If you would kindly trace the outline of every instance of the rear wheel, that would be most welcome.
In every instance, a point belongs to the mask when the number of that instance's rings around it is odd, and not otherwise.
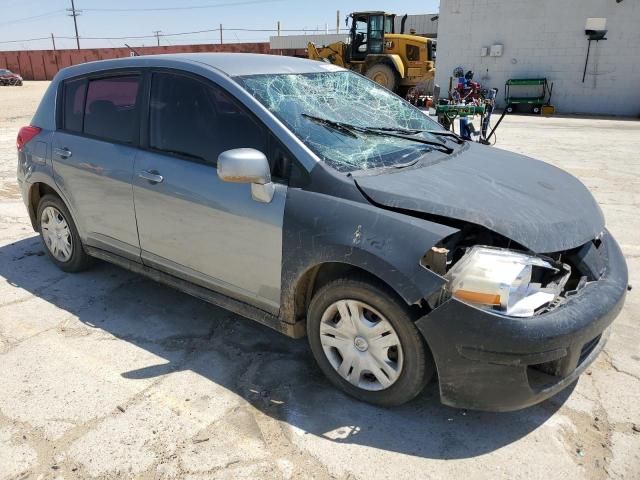
[[[78,272],[87,269],[92,263],[92,258],[85,253],[75,224],[66,206],[59,197],[52,195],[44,195],[40,201],[38,207],[38,227],[44,247],[53,263],[65,272]]]
[[[368,280],[340,279],[323,286],[314,296],[309,307],[307,322],[307,335],[313,354],[321,369],[331,382],[347,393],[363,401],[384,406],[401,405],[417,396],[434,373],[433,363],[407,308],[396,296],[383,285]]]
[[[366,74],[367,77],[384,87],[392,91],[396,90],[398,83],[397,73],[393,69],[393,68],[386,64],[376,64],[367,69]]]

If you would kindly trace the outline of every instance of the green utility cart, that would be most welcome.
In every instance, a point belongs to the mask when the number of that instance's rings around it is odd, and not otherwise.
[[[461,117],[479,115],[483,115],[486,109],[485,105],[463,104],[440,104],[436,106],[436,113],[439,117],[443,115],[453,119],[457,117]]]
[[[511,113],[517,110],[521,111],[525,109],[530,112],[538,114],[545,103],[545,99],[550,95],[553,84],[549,85],[546,78],[527,78],[523,79],[510,79],[505,82],[505,94],[506,112]],[[528,92],[535,90],[535,92],[527,96],[517,95],[512,92],[512,89],[518,92],[518,90],[522,91],[524,86]]]

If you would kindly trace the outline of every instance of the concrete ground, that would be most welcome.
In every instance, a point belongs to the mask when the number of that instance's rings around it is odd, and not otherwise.
[[[28,81],[24,87],[0,87],[0,479],[83,478],[316,478],[361,479],[472,478],[477,479],[640,478],[640,294],[631,291],[604,353],[574,387],[535,407],[505,415],[450,409],[439,404],[436,385],[430,385],[422,396],[402,408],[382,409],[356,402],[332,388],[315,367],[305,342],[287,339],[259,325],[108,264],[100,263],[89,272],[69,276],[53,267],[32,229],[15,183],[15,135],[20,126],[27,124],[47,84]],[[528,154],[567,169],[586,183],[601,204],[609,226],[627,256],[632,284],[640,285],[640,190],[639,121],[602,119],[519,117],[507,117],[498,133],[498,147]]]

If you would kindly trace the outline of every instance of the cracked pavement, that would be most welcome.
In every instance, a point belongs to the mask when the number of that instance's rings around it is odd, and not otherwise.
[[[314,365],[305,341],[291,340],[250,321],[104,262],[87,272],[70,276],[54,268],[31,227],[16,184],[15,136],[19,127],[28,123],[47,83],[27,81],[24,87],[0,87],[0,297],[0,479],[89,478],[277,478],[400,479],[431,478],[547,478],[552,471],[555,477],[599,479],[610,478],[640,478],[640,294],[631,290],[604,352],[576,385],[540,405],[518,412],[495,414],[457,410],[439,405],[436,385],[432,383],[418,399],[400,408],[384,409],[359,403],[333,389]],[[509,116],[498,129],[498,146],[550,162],[578,176],[594,193],[627,258],[632,284],[638,285],[640,260],[640,159],[637,154],[639,121],[564,117],[545,118]]]

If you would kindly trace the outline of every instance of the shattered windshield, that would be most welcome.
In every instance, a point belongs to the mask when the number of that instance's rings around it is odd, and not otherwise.
[[[243,87],[284,123],[315,153],[330,166],[341,172],[349,172],[383,167],[396,168],[414,164],[431,151],[433,155],[443,155],[444,141],[424,131],[443,128],[419,110],[377,84],[352,72],[342,71],[335,72],[300,74],[273,74],[248,76],[237,78]]]

